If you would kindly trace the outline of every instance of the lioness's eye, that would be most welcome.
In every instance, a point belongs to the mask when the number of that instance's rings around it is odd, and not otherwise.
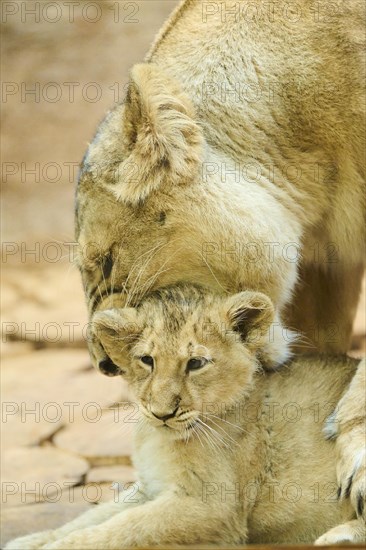
[[[154,362],[153,357],[149,356],[150,355],[146,355],[141,357],[140,358],[141,362],[152,367],[154,366]]]
[[[187,363],[187,370],[190,371],[197,370],[201,368],[207,364],[207,360],[204,358],[191,358]]]

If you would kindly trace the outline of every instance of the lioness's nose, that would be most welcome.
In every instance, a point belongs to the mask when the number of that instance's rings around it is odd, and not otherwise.
[[[152,409],[151,412],[156,418],[160,420],[165,421],[173,417],[174,417],[178,410],[179,406],[177,406],[175,410],[172,412],[167,414],[163,414],[159,413],[159,414],[154,413]]]

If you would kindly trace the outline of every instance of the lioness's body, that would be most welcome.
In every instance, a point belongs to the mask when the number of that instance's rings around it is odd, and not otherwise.
[[[364,40],[365,8],[362,0],[332,3],[307,0],[297,5],[294,12],[287,2],[216,2],[184,1],[170,19],[147,57],[147,63],[132,71],[130,93],[125,102],[109,114],[85,156],[78,194],[77,234],[80,246],[80,263],[91,312],[126,302],[135,303],[149,290],[183,281],[197,283],[216,292],[236,292],[245,287],[260,290],[271,296],[281,314],[288,305],[287,325],[307,334],[306,347],[346,352],[364,264],[365,212],[365,135]],[[148,123],[151,140],[142,149],[138,142]],[[181,122],[193,121],[190,130],[179,136]],[[102,355],[94,342],[95,363]],[[161,119],[171,109],[171,120]],[[253,17],[256,8],[261,17]]]

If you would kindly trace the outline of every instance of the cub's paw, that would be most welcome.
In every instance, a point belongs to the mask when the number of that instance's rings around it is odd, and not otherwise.
[[[43,548],[43,546],[55,540],[54,535],[54,531],[50,530],[48,531],[38,532],[33,534],[22,537],[17,538],[10,541],[5,545],[4,550],[37,550]]]
[[[317,539],[314,544],[321,546],[337,544],[342,543],[358,543],[366,541],[366,527],[363,520],[354,520],[340,525],[336,526],[338,527],[333,528]]]

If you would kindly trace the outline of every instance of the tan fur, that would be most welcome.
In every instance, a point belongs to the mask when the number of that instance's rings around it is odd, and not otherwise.
[[[325,418],[335,409],[341,417],[343,396],[350,382],[352,387],[358,377],[365,379],[365,364],[345,357],[313,357],[297,359],[277,372],[264,375],[258,360],[265,335],[274,317],[274,309],[269,299],[262,294],[247,291],[227,298],[214,296],[196,287],[181,286],[152,294],[140,307],[99,312],[94,315],[93,328],[108,354],[129,382],[139,406],[140,421],[136,429],[134,461],[140,480],[131,500],[125,492],[121,494],[120,503],[102,505],[54,532],[34,535],[10,543],[6,549],[54,548],[116,550],[120,548],[157,545],[210,543],[215,544],[329,542],[362,542],[366,540],[366,525],[348,498],[337,501],[336,450],[334,441],[326,441],[323,432]],[[188,370],[191,358],[201,361],[199,370]],[[140,358],[148,356],[154,359],[150,366]],[[346,417],[352,426],[358,417],[355,409],[356,418]]]

